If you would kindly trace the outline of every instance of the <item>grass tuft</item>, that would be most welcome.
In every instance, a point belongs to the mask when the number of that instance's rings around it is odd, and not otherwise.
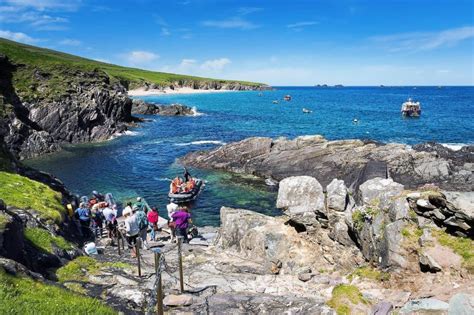
[[[3,268],[0,268],[0,314],[116,314],[118,313],[100,301],[96,299],[80,295],[56,286],[47,284],[27,278],[9,275],[5,272]]]
[[[467,269],[470,274],[474,274],[474,241],[468,238],[463,237],[459,237],[453,236],[441,230],[433,230],[432,232],[433,234],[441,245],[451,248],[454,252],[461,256],[463,261],[463,266]]]
[[[24,231],[24,235],[26,239],[30,241],[34,246],[44,251],[49,253],[53,253],[53,244],[60,249],[69,250],[74,249],[73,245],[60,236],[55,236],[50,234],[47,230],[40,228],[26,228]]]
[[[386,272],[383,272],[377,269],[373,268],[369,266],[364,266],[358,268],[354,271],[348,276],[348,279],[351,280],[355,277],[358,277],[382,282],[384,281],[388,281],[390,278],[390,273]]]
[[[0,195],[7,205],[26,210],[33,210],[37,212],[39,216],[49,222],[61,223],[63,219],[66,211],[61,202],[62,197],[60,193],[53,190],[46,185],[19,175],[0,171]]]
[[[80,256],[70,262],[56,271],[56,276],[60,282],[75,281],[79,281],[86,282],[88,274],[93,275],[99,274],[100,270],[109,268],[124,269],[130,269],[131,265],[121,262],[101,262],[91,257],[85,256]]]
[[[352,285],[341,284],[334,287],[332,293],[332,297],[327,303],[330,307],[334,309],[338,315],[351,315],[351,310],[350,306],[361,304],[369,304],[363,297],[361,293],[357,287]]]

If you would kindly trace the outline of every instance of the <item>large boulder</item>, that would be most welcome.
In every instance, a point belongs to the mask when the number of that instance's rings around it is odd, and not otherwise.
[[[278,272],[287,273],[297,274],[300,269],[304,267],[315,265],[321,266],[326,264],[318,247],[301,237],[296,230],[285,222],[284,218],[276,218],[267,216],[247,210],[221,207],[221,224],[219,246],[223,249],[233,249],[239,252],[243,255],[258,260],[263,264],[268,266],[267,270],[270,271],[272,265],[279,264]]]
[[[400,309],[399,313],[402,314],[414,314],[412,315],[419,314],[447,314],[448,308],[449,308],[449,304],[445,302],[432,298],[426,298],[422,299],[412,300],[408,302]]]
[[[343,180],[334,179],[327,187],[327,205],[328,211],[333,210],[342,212],[345,211],[347,205],[349,200],[348,191],[346,186]]]
[[[455,295],[450,299],[449,304],[448,315],[469,315],[474,314],[474,296],[466,293],[459,293]]]
[[[391,205],[394,197],[400,196],[404,189],[403,185],[395,182],[391,179],[377,178],[369,180],[359,186],[359,190],[358,194],[360,202],[365,205],[377,207],[381,209],[388,209]]]
[[[293,220],[300,223],[311,225],[316,223],[318,215],[326,216],[325,205],[325,199],[322,186],[315,178],[307,176],[297,176],[286,178],[280,182],[276,207],[285,209],[285,213]]]

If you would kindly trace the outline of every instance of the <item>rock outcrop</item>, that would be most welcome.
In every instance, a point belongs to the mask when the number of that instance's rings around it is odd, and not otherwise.
[[[0,84],[0,93],[2,97],[2,105],[6,104],[7,108],[5,119],[8,131],[5,140],[8,149],[20,159],[33,157],[41,154],[55,151],[60,149],[61,145],[67,144],[106,140],[116,133],[125,131],[127,124],[132,121],[131,111],[132,101],[127,97],[125,88],[118,83],[110,83],[108,77],[103,73],[95,71],[71,73],[63,78],[69,78],[72,82],[61,82],[62,85],[69,84],[68,94],[60,98],[46,97],[49,90],[54,88],[48,73],[43,73],[37,79],[36,94],[28,97],[17,94],[12,81],[13,75],[22,65],[12,64],[7,57],[1,55],[0,60],[1,77]]]
[[[132,106],[132,114],[149,115],[172,116],[192,116],[196,114],[195,110],[193,108],[180,104],[175,104],[167,105],[159,104],[147,103],[142,100],[134,99]]]
[[[208,151],[202,151],[190,153],[181,159],[182,163],[202,168],[226,170],[231,172],[252,174],[260,177],[281,180],[287,177],[305,175],[314,177],[325,187],[335,178],[344,180],[346,186],[355,189],[362,183],[374,177],[390,178],[408,188],[415,188],[428,183],[434,184],[446,190],[455,191],[472,191],[474,187],[473,167],[474,163],[474,146],[470,146],[456,152],[443,147],[442,152],[438,153],[439,146],[421,147],[415,149],[403,144],[382,144],[357,140],[348,140],[328,141],[320,136],[304,136],[292,140],[264,138],[249,138],[239,142],[233,143]]]

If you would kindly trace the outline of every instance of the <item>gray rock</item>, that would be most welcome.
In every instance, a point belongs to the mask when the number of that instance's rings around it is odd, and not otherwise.
[[[132,107],[132,114],[152,115],[169,116],[192,116],[196,114],[193,108],[180,104],[174,104],[168,105],[147,103],[142,100],[134,99]]]
[[[419,262],[422,268],[422,272],[424,270],[432,272],[438,272],[442,270],[441,266],[427,253],[422,251],[419,255]]]
[[[348,191],[343,180],[334,179],[327,187],[327,205],[328,211],[332,210],[344,212],[348,201]]]
[[[448,313],[450,315],[470,315],[474,314],[474,296],[466,293],[458,293],[451,298],[449,302],[449,306]]]
[[[400,314],[416,314],[424,312],[431,314],[446,314],[449,308],[449,304],[445,302],[432,298],[422,299],[412,300],[406,303],[400,310]]]
[[[403,219],[407,219],[409,216],[409,205],[405,197],[399,197],[393,201],[389,209],[389,217],[392,222],[395,221]]]
[[[391,302],[383,301],[382,301],[373,306],[371,310],[371,315],[387,315],[391,314],[392,310],[393,310],[393,306]]]
[[[315,178],[307,176],[297,176],[283,179],[279,184],[279,188],[277,202],[276,206],[279,208],[284,208],[289,216],[296,221],[305,224],[314,224],[316,221],[316,213],[325,213],[323,188]]]
[[[393,197],[400,196],[404,189],[403,185],[395,182],[391,179],[374,178],[366,182],[359,186],[359,194],[361,202],[365,205],[376,207],[380,209],[387,209],[391,206]]]
[[[327,186],[334,178],[343,179],[347,187],[358,188],[358,183],[371,179],[373,174],[377,174],[382,178],[386,178],[386,168],[390,169],[390,177],[409,188],[415,188],[428,183],[433,183],[444,189],[456,191],[471,191],[474,186],[474,178],[468,162],[473,160],[471,147],[460,153],[449,152],[446,156],[441,157],[434,151],[418,151],[402,144],[389,144],[383,145],[357,140],[326,141],[320,135],[310,137],[300,137],[292,140],[263,138],[251,138],[208,151],[193,152],[181,159],[183,163],[203,168],[220,169],[234,172],[251,174],[265,178],[271,177],[277,180],[292,176],[299,176],[304,175],[316,178],[323,186]],[[369,164],[377,164],[384,165],[382,172],[374,172],[366,176],[364,171]]]
[[[193,296],[185,294],[178,295],[170,294],[163,299],[163,304],[167,306],[188,306],[192,304],[193,304]]]
[[[341,244],[347,246],[355,245],[349,234],[349,228],[345,221],[345,216],[341,215],[337,213],[333,213],[329,215],[329,228],[330,230],[328,235],[332,240],[336,241]]]
[[[423,199],[419,199],[416,201],[416,205],[420,208],[422,208],[419,210],[424,211],[431,210],[436,208],[435,206],[431,204],[428,200]]]
[[[298,279],[301,281],[306,282],[310,280],[314,276],[310,273],[300,273],[302,274],[298,274]]]

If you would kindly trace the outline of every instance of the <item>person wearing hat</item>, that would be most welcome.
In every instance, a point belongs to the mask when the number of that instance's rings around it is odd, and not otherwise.
[[[127,238],[128,245],[131,250],[131,257],[134,258],[136,257],[136,251],[135,246],[137,239],[139,235],[139,229],[136,218],[131,209],[125,208],[123,212],[123,216],[125,217],[125,226],[126,240]]]

